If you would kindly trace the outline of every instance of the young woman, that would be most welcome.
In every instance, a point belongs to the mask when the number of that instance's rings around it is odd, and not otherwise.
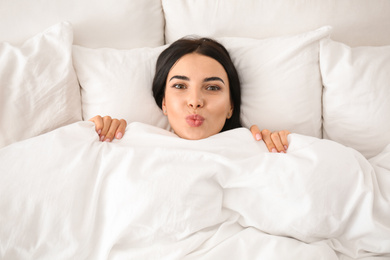
[[[181,39],[175,42],[162,52],[157,60],[155,76],[153,82],[153,95],[157,104],[167,117],[172,129],[179,137],[192,140],[203,139],[220,132],[233,129],[241,126],[240,117],[241,93],[239,77],[232,61],[226,49],[220,43],[208,38],[198,39]],[[96,116],[89,121],[94,122],[101,141],[110,141],[114,138],[121,139],[127,125],[125,120],[112,119],[108,116]],[[270,152],[286,152],[288,145],[287,137],[290,131],[280,131],[272,133],[266,129],[261,132],[257,126],[251,126],[251,132],[256,140],[264,140]]]

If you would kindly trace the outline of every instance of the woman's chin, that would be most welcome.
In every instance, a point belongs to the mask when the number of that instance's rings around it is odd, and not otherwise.
[[[189,140],[198,140],[207,138],[215,134],[216,133],[208,133],[201,131],[196,130],[194,129],[189,130],[191,131],[181,132],[179,133],[175,131],[175,134],[179,136],[181,138]]]

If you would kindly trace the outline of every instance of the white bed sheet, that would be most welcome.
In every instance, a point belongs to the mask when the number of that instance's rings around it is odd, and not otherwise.
[[[194,141],[184,140],[165,130],[139,123],[130,124],[122,140],[109,143],[99,142],[92,122],[78,122],[43,135],[10,145],[0,150],[0,259],[7,259],[344,259],[359,258],[388,259],[390,255],[390,146],[369,161],[356,151],[333,142],[295,134],[289,135],[290,145],[287,154],[268,153],[263,143],[254,141],[249,131],[243,128],[222,133],[203,140]]]

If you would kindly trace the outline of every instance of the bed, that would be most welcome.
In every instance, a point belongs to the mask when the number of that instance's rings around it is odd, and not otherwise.
[[[390,2],[386,0],[296,1],[236,0],[220,1],[168,0],[118,1],[62,0],[33,2],[24,0],[5,0],[0,3],[0,259],[290,259],[390,259]],[[151,91],[155,63],[158,56],[170,43],[186,35],[214,37],[227,48],[238,71],[242,87],[242,127],[196,141],[180,139],[171,131],[166,118],[154,102]],[[108,143],[99,141],[93,123],[86,120],[97,114],[127,119],[128,125],[123,139]],[[272,130],[289,129],[289,147],[287,154],[269,153],[264,143],[255,141],[248,129],[253,124]]]

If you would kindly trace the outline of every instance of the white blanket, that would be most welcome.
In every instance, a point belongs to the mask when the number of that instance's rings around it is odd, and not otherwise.
[[[248,129],[240,128],[197,141],[184,140],[165,130],[138,123],[130,124],[122,140],[109,143],[99,142],[92,122],[79,122],[37,137],[8,146],[0,150],[0,259],[259,259],[340,259],[380,257],[374,259],[390,259],[390,145],[378,156],[368,161],[356,151],[333,142],[294,134],[289,135],[290,146],[287,154],[268,153],[263,142],[255,142]]]

